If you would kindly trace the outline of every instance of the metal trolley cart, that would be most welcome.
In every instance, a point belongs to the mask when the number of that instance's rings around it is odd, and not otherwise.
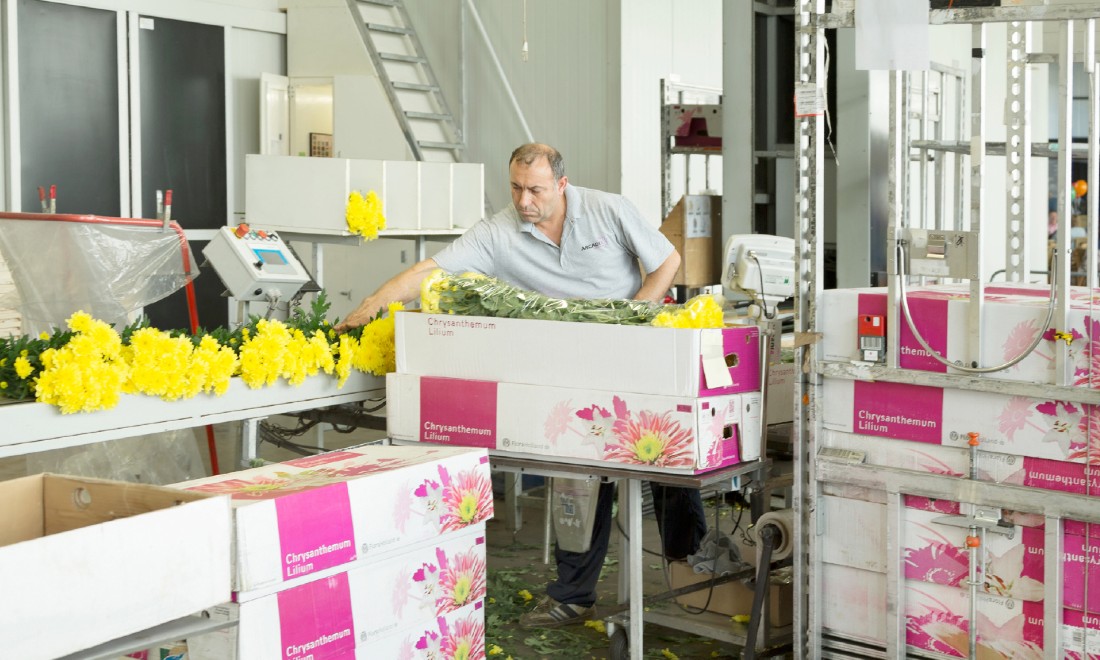
[[[934,3],[927,20],[934,26],[961,26],[970,32],[969,119],[953,140],[912,140],[923,117],[913,103],[917,74],[889,71],[889,143],[886,229],[887,285],[880,321],[885,322],[884,355],[840,359],[826,351],[833,330],[822,322],[833,311],[823,287],[825,116],[808,112],[796,119],[798,263],[797,332],[822,334],[821,341],[799,349],[805,372],[795,390],[802,404],[795,421],[795,494],[800,530],[795,545],[795,655],[806,658],[1001,657],[1096,657],[1100,652],[1088,590],[1096,546],[1089,540],[1100,517],[1092,476],[1098,432],[1090,416],[1078,414],[1069,427],[1082,433],[1055,462],[1072,475],[1042,485],[1031,476],[1001,480],[989,475],[995,466],[1045,460],[994,442],[1005,430],[981,425],[983,406],[972,407],[957,436],[939,435],[922,446],[957,461],[938,475],[924,467],[884,458],[879,449],[892,441],[870,426],[865,432],[877,445],[827,426],[824,418],[836,409],[830,388],[870,387],[935,393],[945,403],[968,395],[1015,401],[1023,413],[1046,401],[1062,411],[1090,412],[1100,399],[1091,360],[1095,336],[1072,332],[1074,313],[1096,318],[1097,195],[1087,195],[1084,290],[1071,288],[1072,161],[1087,162],[1088,183],[1099,181],[1096,138],[1100,121],[1100,70],[1096,65],[1096,26],[1100,3],[1022,3]],[[1023,290],[1035,269],[1034,234],[1048,225],[1028,217],[1032,157],[1048,157],[1055,166],[1058,225],[1050,261],[1050,292],[1032,285],[1037,320],[1023,341],[1001,354],[982,341],[1002,330],[991,316],[997,291],[987,280],[1003,254],[1006,285]],[[796,0],[796,91],[807,96],[826,87],[826,30],[855,27],[866,0],[834,1],[829,13],[824,0]],[[938,367],[915,367],[902,348],[929,326],[929,313],[910,307],[911,288],[934,281],[967,302],[952,349],[919,340],[925,358],[947,358]],[[950,508],[925,528],[943,536],[942,549],[958,558],[954,583],[943,585],[914,570],[911,538],[916,496],[926,509]],[[1052,64],[1057,66],[1057,147],[1033,144],[1031,71]],[[1028,556],[1037,558],[1029,578],[998,584],[996,542],[1033,534]],[[837,530],[849,521],[837,511],[870,511],[881,535],[865,528],[854,544],[837,543]],[[1008,369],[1031,355],[1033,336],[1050,334],[1043,351],[1051,367],[1036,379]],[[955,186],[928,187],[939,178],[912,169],[945,168],[947,152],[959,155]],[[1074,105],[1088,120],[1088,141],[1073,146]],[[955,214],[923,213],[954,193]],[[1088,79],[1087,94],[1074,94],[1075,63]],[[981,249],[1003,231],[1004,251],[992,256]],[[846,570],[874,586],[831,579]],[[852,553],[866,548],[863,570],[852,569]],[[1048,48],[1036,47],[1032,31],[1042,29]],[[934,608],[924,594],[948,594]],[[951,526],[962,530],[966,544],[955,543]],[[1003,220],[989,209],[1003,198]],[[856,350],[857,336],[839,338]],[[927,618],[938,618],[938,629],[927,625]]]

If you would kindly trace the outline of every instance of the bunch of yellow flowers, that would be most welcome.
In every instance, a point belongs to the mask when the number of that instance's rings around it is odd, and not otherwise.
[[[369,191],[365,197],[358,191],[353,191],[349,196],[346,207],[346,220],[349,231],[370,240],[377,238],[379,231],[386,228],[386,220],[382,212],[382,204],[380,199],[374,191]]]
[[[0,358],[0,378],[11,379],[0,381],[0,392],[14,399],[34,395],[38,401],[57,405],[64,414],[113,408],[123,393],[155,396],[168,401],[190,398],[200,393],[223,395],[235,375],[251,388],[270,386],[282,379],[295,386],[322,372],[336,377],[341,388],[353,369],[380,376],[395,369],[394,329],[393,314],[404,308],[398,302],[389,306],[389,316],[376,318],[360,329],[337,335],[329,322],[318,317],[328,308],[321,295],[312,315],[295,315],[289,323],[259,318],[232,334],[222,329],[196,336],[170,333],[150,327],[127,328],[121,335],[110,326],[78,311],[67,322],[68,331],[0,341],[0,355],[16,356]]]

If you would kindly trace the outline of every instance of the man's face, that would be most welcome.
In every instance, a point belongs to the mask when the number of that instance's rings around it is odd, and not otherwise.
[[[559,213],[563,204],[563,193],[568,178],[555,179],[548,160],[542,156],[529,165],[514,161],[509,168],[513,204],[523,220],[537,225]]]

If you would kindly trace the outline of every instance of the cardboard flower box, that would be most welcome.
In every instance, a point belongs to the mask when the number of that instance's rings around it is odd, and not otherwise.
[[[386,638],[421,636],[423,630],[437,625],[440,618],[480,606],[486,595],[485,524],[478,524],[462,532],[450,534],[435,541],[406,548],[401,555],[365,565],[355,565],[347,571],[312,580],[248,602],[227,604],[211,613],[211,617],[237,621],[238,625],[203,636],[191,643],[192,660],[221,660],[263,658],[294,660],[350,657],[350,653],[377,658],[402,656],[381,654],[379,646],[393,646]]]
[[[228,499],[154,486],[44,474],[0,482],[0,592],[0,656],[25,659],[54,658],[78,652],[196,612],[225,601],[230,597],[230,505]]]
[[[317,455],[239,472],[186,482],[175,487],[197,492],[231,494],[235,514],[233,587],[238,601],[246,601],[324,573],[348,570],[347,564],[370,561],[404,551],[410,545],[481,524],[493,515],[493,501],[487,453],[483,450],[454,447],[409,446],[369,446]]]
[[[981,331],[981,367],[1001,364],[1017,356],[1042,332],[1043,337],[1034,352],[1009,369],[984,375],[988,378],[1054,384],[1056,344],[1064,340],[1054,336],[1054,330],[1043,328],[1049,296],[1049,287],[1030,285],[988,285],[985,290],[984,322]],[[970,364],[979,357],[970,354],[970,336],[979,329],[969,327],[969,285],[948,285],[909,288],[909,304],[917,329],[932,348],[950,361]],[[822,335],[822,359],[833,361],[859,361],[857,320],[863,315],[885,315],[887,299],[885,288],[826,290],[819,305]],[[1079,387],[1100,388],[1100,361],[1093,362],[1093,342],[1100,339],[1100,292],[1081,287],[1070,287],[1070,319],[1068,328],[1057,328],[1068,335],[1073,372],[1071,384]],[[902,317],[899,332],[899,365],[903,368],[946,373],[949,369],[929,355],[919,343]]]
[[[397,314],[395,324],[397,372],[404,374],[544,385],[554,387],[691,397],[760,391],[759,334],[757,327],[735,327],[707,330],[463,316],[407,312]]]
[[[899,593],[904,602],[905,633],[909,647],[956,657],[966,657],[968,648],[969,614],[969,591],[948,586],[907,580]],[[884,645],[886,637],[886,575],[842,566],[824,564],[822,572],[822,601],[823,624],[827,629]],[[984,594],[978,596],[977,634],[978,638],[978,657],[1035,660],[1046,658],[1043,652],[1044,604]],[[1074,644],[1075,635],[1084,634],[1082,617],[1067,609],[1063,611],[1066,651],[1079,651],[1082,646]]]
[[[760,395],[756,393],[699,398],[650,395],[447,378],[425,377],[392,373],[387,375],[387,427],[391,439],[483,447],[515,454],[527,454],[591,464],[621,464],[635,469],[690,474],[757,459],[760,455]]]
[[[965,589],[970,559],[965,546],[968,529],[942,522],[941,516],[959,514],[959,503],[940,502],[936,509],[908,508],[904,509],[902,554],[907,579]],[[1012,537],[988,532],[979,553],[981,590],[990,595],[1037,602],[1044,599],[1044,533],[1042,525],[1017,524]],[[821,503],[825,525],[821,546],[824,562],[884,573],[887,560],[885,507],[880,504],[825,495]],[[1100,571],[1095,568],[1100,559],[1100,526],[1067,522],[1063,534],[1063,605],[1069,608],[1100,611]],[[858,535],[860,543],[847,542]]]
[[[823,384],[822,424],[828,430],[956,447],[967,447],[969,432],[980,434],[980,447],[982,451],[1071,462],[1100,461],[1100,406],[1096,405],[965,390],[945,390],[940,388],[902,383],[858,381],[826,377]]]

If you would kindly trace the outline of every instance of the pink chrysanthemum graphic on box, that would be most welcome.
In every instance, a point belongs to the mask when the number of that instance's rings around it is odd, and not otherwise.
[[[1100,388],[1100,322],[1090,316],[1085,316],[1085,330],[1087,334],[1087,340],[1082,348],[1076,348],[1082,335],[1074,330],[1070,344],[1071,350],[1071,355],[1076,365],[1074,377],[1074,385],[1095,388]]]
[[[969,559],[966,552],[945,541],[932,541],[920,548],[905,548],[905,577],[912,579],[958,587],[968,574]]]
[[[464,606],[482,599],[486,597],[486,561],[477,550],[459,553],[448,559],[443,552],[439,551],[440,570],[438,595],[435,602],[437,615],[455,611]]]
[[[405,487],[399,493],[393,510],[394,522],[399,531],[404,532],[409,519],[415,514],[425,518],[428,524],[433,525],[437,533],[455,531],[486,520],[492,515],[493,505],[491,481],[485,473],[476,469],[460,472],[452,477],[446,467],[438,466],[439,479],[424,479],[414,487]]]
[[[491,481],[483,471],[469,470],[460,472],[452,478],[445,467],[439,465],[439,472],[443,484],[442,497],[443,509],[441,517],[442,531],[454,531],[488,519],[493,513],[493,498]]]
[[[616,421],[613,427],[615,443],[607,447],[606,454],[607,459],[625,463],[653,465],[659,467],[690,467],[694,464],[692,432],[673,420],[669,412],[659,414],[648,411],[640,411],[636,417],[632,415]]]
[[[444,660],[474,660],[485,658],[485,632],[484,625],[479,615],[474,615],[454,622],[453,630],[448,627],[446,621],[440,620],[442,636],[440,647],[440,657]]]
[[[1100,465],[1100,406],[1093,404],[1080,404],[1084,410],[1080,420],[1078,430],[1088,438],[1088,442],[1071,450],[1068,459],[1072,461],[1082,461],[1090,465]]]
[[[233,500],[261,500],[284,496],[290,493],[307,490],[345,480],[340,478],[330,469],[321,469],[298,472],[288,472],[278,471],[271,475],[258,476],[252,479],[233,479],[194,486],[190,490],[220,494],[229,494]]]

